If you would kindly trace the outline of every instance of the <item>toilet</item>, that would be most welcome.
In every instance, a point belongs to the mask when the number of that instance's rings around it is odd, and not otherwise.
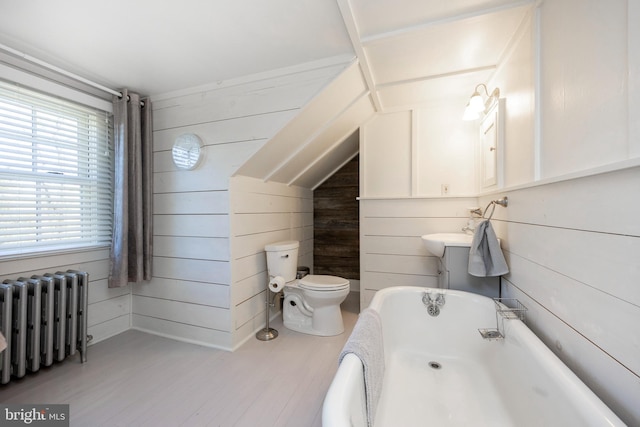
[[[349,280],[337,276],[321,275],[307,275],[299,279],[296,279],[299,241],[282,241],[264,246],[267,256],[267,266],[270,280],[278,276],[282,277],[285,282],[284,288],[283,321],[285,327],[298,332],[321,336],[331,336],[338,335],[344,332],[344,326],[340,306],[349,293],[350,285]]]

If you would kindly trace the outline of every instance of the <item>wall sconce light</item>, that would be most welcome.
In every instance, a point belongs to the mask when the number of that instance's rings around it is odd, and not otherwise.
[[[471,96],[469,101],[466,106],[463,117],[463,119],[468,121],[477,119],[480,117],[480,113],[486,112],[500,97],[500,90],[496,87],[490,95],[485,84],[478,84],[475,88],[474,92]],[[480,88],[484,89],[487,99],[484,101],[482,95],[479,90]]]

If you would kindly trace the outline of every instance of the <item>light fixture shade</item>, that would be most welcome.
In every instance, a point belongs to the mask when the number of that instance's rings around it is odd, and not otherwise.
[[[469,102],[469,107],[476,111],[478,113],[484,111],[484,106],[485,108],[484,102],[481,95],[477,92],[475,92],[472,96]]]
[[[463,120],[477,120],[485,111],[486,107],[493,105],[493,103],[497,102],[500,97],[500,90],[496,87],[493,92],[489,95],[486,85],[482,83],[477,85],[467,105],[463,116]],[[487,101],[484,100],[479,90],[483,88],[487,97]]]
[[[475,120],[479,118],[479,112],[477,111],[468,103],[465,109],[463,116],[463,120],[468,121],[470,121]]]

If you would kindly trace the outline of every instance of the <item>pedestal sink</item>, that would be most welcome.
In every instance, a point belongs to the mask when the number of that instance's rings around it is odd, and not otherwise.
[[[469,247],[470,249],[472,243],[473,235],[462,233],[437,233],[435,234],[429,234],[421,236],[423,242],[429,253],[441,258],[443,257],[446,246]]]
[[[492,298],[500,297],[500,277],[479,277],[473,276],[468,273],[469,258],[473,235],[462,233],[437,233],[420,236],[428,252],[438,257],[438,288],[449,289],[456,289],[475,293]]]

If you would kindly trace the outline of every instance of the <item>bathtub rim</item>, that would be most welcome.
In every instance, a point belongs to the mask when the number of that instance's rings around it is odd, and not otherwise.
[[[517,319],[509,319],[508,324],[508,332],[515,335],[532,349],[532,357],[538,357],[540,362],[555,377],[562,392],[566,394],[570,400],[580,404],[579,406],[587,417],[596,417],[606,422],[611,426],[626,426],[619,416],[578,377],[528,326],[523,322]],[[464,291],[429,287],[401,286],[394,286],[377,291],[372,300],[369,307],[381,314],[383,326],[385,321],[381,311],[385,299],[391,295],[399,293],[409,293],[416,294],[416,298],[421,298],[424,291],[443,292],[447,295],[454,295],[458,297],[485,300],[494,306],[493,299],[485,296]]]
[[[322,426],[340,427],[367,426],[366,409],[366,399],[365,395],[363,365],[360,359],[354,353],[349,353],[345,355],[336,372],[325,396],[322,409]]]

